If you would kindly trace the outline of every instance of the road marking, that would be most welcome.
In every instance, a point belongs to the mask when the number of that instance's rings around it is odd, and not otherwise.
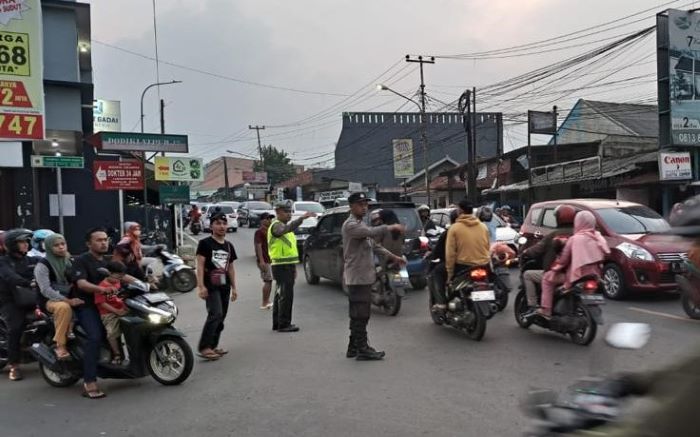
[[[698,323],[700,320],[696,320],[667,313],[654,311],[635,307],[626,307],[630,310],[648,314],[682,321]]]

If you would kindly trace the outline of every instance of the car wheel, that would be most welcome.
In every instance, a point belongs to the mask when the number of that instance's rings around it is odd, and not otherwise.
[[[610,263],[605,266],[603,271],[604,293],[606,297],[615,300],[623,299],[627,294],[624,281],[624,276],[620,268],[616,264]]]
[[[314,274],[312,265],[309,256],[305,256],[303,261],[303,265],[305,276],[307,283],[311,285],[315,285],[319,283],[320,278]]]

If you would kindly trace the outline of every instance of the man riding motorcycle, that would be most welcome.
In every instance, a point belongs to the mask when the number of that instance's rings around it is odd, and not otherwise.
[[[459,204],[459,216],[455,224],[451,226],[447,233],[445,258],[446,262],[447,280],[449,283],[454,276],[472,267],[488,265],[490,261],[490,247],[488,229],[473,213],[473,204],[465,197]]]
[[[422,225],[423,231],[426,232],[432,229],[437,229],[435,224],[430,217],[430,208],[427,204],[422,204],[417,208],[420,218]]]
[[[557,223],[557,229],[549,234],[536,244],[523,252],[521,257],[524,261],[529,260],[535,260],[542,269],[534,269],[528,270],[523,273],[523,280],[526,292],[528,306],[534,309],[538,305],[536,288],[542,281],[544,274],[552,265],[563,248],[567,237],[573,233],[573,228],[574,218],[577,211],[572,206],[566,205],[559,205],[554,212]]]

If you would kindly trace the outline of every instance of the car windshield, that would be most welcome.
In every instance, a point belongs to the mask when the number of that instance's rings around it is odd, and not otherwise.
[[[644,234],[656,232],[663,232],[669,230],[670,226],[664,218],[646,206],[639,205],[637,206],[610,208],[605,208],[596,210],[607,226],[611,228],[615,233],[622,234]]]
[[[294,206],[296,211],[319,213],[319,214],[324,212],[324,208],[321,204],[317,203],[296,203]]]
[[[422,224],[416,209],[412,208],[392,207],[382,207],[380,204],[378,207],[382,209],[388,209],[396,213],[400,223],[406,225],[406,236],[410,238],[414,238],[422,232]]]
[[[255,210],[270,210],[273,208],[272,207],[269,203],[265,202],[249,202],[247,205],[248,209]]]

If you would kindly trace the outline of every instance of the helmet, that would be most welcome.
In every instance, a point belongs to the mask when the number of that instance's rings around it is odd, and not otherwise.
[[[560,205],[556,207],[556,208],[554,213],[557,221],[557,226],[562,227],[567,225],[572,226],[574,222],[574,218],[577,212],[576,209],[569,205]]]
[[[428,205],[424,204],[421,205],[417,207],[417,209],[418,212],[425,211],[430,211],[430,207]]]
[[[41,252],[45,251],[43,243],[46,238],[50,235],[54,234],[54,231],[47,229],[41,229],[34,231],[33,235],[31,239],[31,244],[32,248]]]
[[[140,227],[140,226],[138,222],[130,221],[125,221],[123,227],[123,231],[125,234],[129,232],[130,232],[131,229],[135,227]]]
[[[32,238],[32,231],[27,229],[12,229],[4,234],[4,242],[6,249],[8,253],[17,253],[18,251],[17,242],[23,241],[30,242]]]
[[[673,209],[669,218],[669,222],[672,227],[669,233],[686,236],[695,237],[700,236],[700,195],[691,197],[679,204],[674,205]]]

